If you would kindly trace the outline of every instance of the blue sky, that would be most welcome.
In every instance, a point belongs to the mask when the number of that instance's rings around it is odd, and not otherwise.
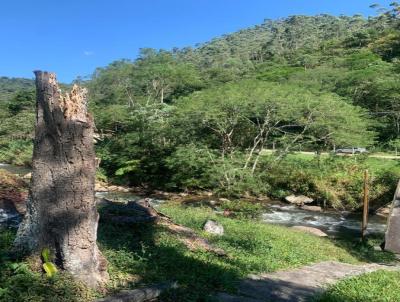
[[[296,14],[312,15],[321,13],[353,15],[359,13],[365,15],[373,15],[375,11],[369,8],[370,3],[379,3],[386,6],[393,1],[375,0],[267,0],[132,0],[71,0],[67,1],[47,0],[3,0],[0,4],[0,76],[21,77],[33,78],[32,71],[36,69],[55,71],[62,82],[69,82],[78,76],[89,76],[96,67],[105,66],[115,60],[123,58],[135,59],[139,48],[147,47],[169,49],[175,47],[192,46],[217,36],[261,23],[266,18],[274,19]]]

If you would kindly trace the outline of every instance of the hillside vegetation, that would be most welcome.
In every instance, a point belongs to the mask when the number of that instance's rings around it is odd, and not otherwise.
[[[34,87],[34,81],[29,79],[20,78],[16,78],[0,77],[0,103],[8,100],[13,97],[13,95],[17,92],[21,90],[26,90],[33,89]]]
[[[277,20],[266,20],[260,25],[217,38],[193,48],[166,50],[142,49],[137,59],[117,61],[95,71],[90,80],[81,83],[89,88],[91,104],[100,138],[96,148],[101,160],[101,178],[127,184],[171,190],[210,190],[228,196],[263,195],[281,197],[291,193],[310,195],[322,203],[337,207],[357,208],[361,195],[362,170],[372,167],[366,158],[316,157],[307,159],[286,156],[296,150],[329,151],[337,147],[363,146],[375,151],[396,152],[400,145],[400,33],[399,4],[393,3],[390,8],[382,9],[377,17],[319,15],[315,16],[294,16]],[[0,102],[2,123],[0,127],[0,160],[20,164],[29,163],[33,125],[33,95],[29,87],[21,87],[13,95],[5,94],[8,100]],[[379,204],[389,201],[400,170],[397,162],[389,161],[373,171],[372,201]],[[263,155],[262,149],[277,149],[273,154]],[[16,80],[4,79],[0,83],[16,83]]]

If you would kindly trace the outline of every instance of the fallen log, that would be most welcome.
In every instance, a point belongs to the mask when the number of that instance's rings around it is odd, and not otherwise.
[[[170,282],[166,283],[157,284],[147,287],[130,290],[123,290],[114,295],[109,296],[104,298],[98,299],[94,302],[142,302],[151,301],[159,297],[163,291],[170,289],[177,288],[177,282]]]

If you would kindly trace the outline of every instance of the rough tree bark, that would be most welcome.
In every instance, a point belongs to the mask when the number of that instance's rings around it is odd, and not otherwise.
[[[75,277],[92,287],[97,287],[107,281],[108,277],[106,269],[107,263],[96,245],[98,220],[99,216],[96,209],[94,192],[95,174],[95,155],[93,141],[94,123],[92,117],[87,111],[86,90],[74,85],[71,92],[62,95],[54,73],[35,71],[37,95],[36,110],[36,122],[30,193],[25,217],[18,231],[14,248],[26,254],[40,254],[43,248],[48,248],[55,254],[55,263],[61,268],[69,272]]]
[[[385,239],[385,250],[400,254],[400,181],[399,181],[394,197],[391,208],[390,214],[388,220],[388,224]]]

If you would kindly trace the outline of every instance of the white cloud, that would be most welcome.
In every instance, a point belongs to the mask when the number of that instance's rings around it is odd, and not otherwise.
[[[86,56],[90,56],[94,55],[94,52],[92,51],[86,50],[82,53]]]

